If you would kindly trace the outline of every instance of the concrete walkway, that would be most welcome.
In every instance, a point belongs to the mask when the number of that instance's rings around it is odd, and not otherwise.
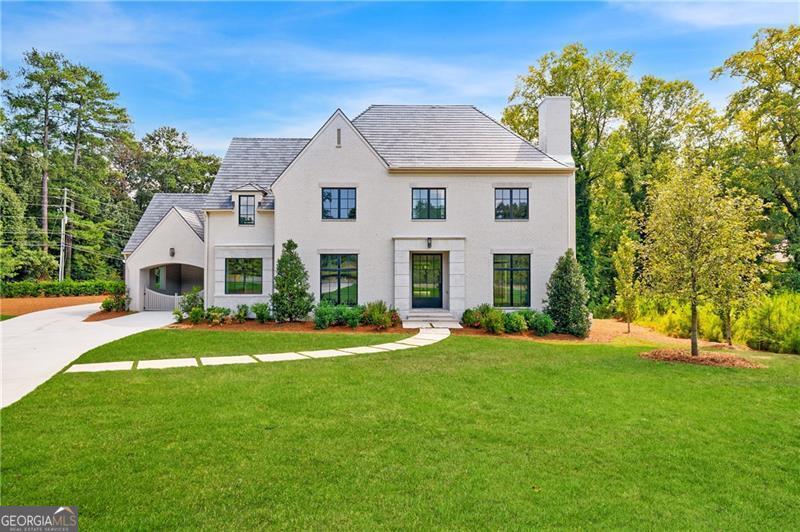
[[[183,367],[213,366],[235,364],[251,364],[259,362],[277,362],[314,359],[390,352],[400,350],[412,349],[433,344],[449,337],[450,331],[446,328],[423,328],[415,336],[398,341],[368,346],[283,353],[230,356],[200,357],[196,357],[167,359],[141,360],[136,363],[129,361],[97,363],[75,364],[69,367],[65,372],[70,373],[159,369]]]
[[[85,305],[52,309],[23,315],[0,322],[0,372],[2,376],[2,397],[0,407],[8,406],[32,391],[87,350],[126,336],[147,330],[162,327],[175,321],[170,312],[142,312],[106,321],[83,322],[84,318],[99,310],[99,304],[94,303]]]

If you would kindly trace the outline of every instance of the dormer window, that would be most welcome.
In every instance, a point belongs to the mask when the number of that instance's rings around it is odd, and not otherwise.
[[[255,195],[240,195],[238,203],[239,217],[239,225],[255,225]]]

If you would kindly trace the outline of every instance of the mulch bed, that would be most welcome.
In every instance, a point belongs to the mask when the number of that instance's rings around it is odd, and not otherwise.
[[[736,368],[757,369],[767,367],[762,365],[734,355],[725,353],[703,352],[697,356],[692,356],[690,351],[679,349],[657,349],[639,354],[642,358],[664,362],[681,363],[721,367]]]
[[[552,333],[545,336],[538,336],[529,331],[517,333],[511,333],[493,334],[479,328],[465,327],[461,329],[451,329],[451,333],[455,335],[476,336],[485,336],[525,340],[561,340],[578,341],[582,339],[568,334]]]
[[[102,321],[120,317],[128,315],[135,313],[131,311],[103,311],[101,310],[90,315],[82,321],[91,322]]]
[[[86,296],[36,297],[0,298],[0,314],[14,316],[49,309],[93,303],[100,303],[107,297],[103,295],[97,296]]]
[[[344,326],[333,326],[326,329],[315,329],[313,321],[299,322],[289,322],[283,323],[269,322],[262,324],[254,320],[248,320],[244,323],[227,323],[219,325],[204,323],[194,325],[185,322],[168,326],[168,328],[183,329],[208,330],[241,331],[268,332],[304,332],[327,333],[390,333],[411,334],[414,329],[404,329],[398,326],[385,329],[377,329],[373,326],[362,325],[355,328]]]

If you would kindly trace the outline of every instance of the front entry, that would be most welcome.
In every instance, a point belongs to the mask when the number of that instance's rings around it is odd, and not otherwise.
[[[412,254],[411,258],[412,278],[412,308],[442,308],[443,301],[442,276],[442,254]]]

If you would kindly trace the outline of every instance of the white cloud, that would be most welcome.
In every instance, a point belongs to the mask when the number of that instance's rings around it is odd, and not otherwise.
[[[737,26],[786,25],[800,22],[800,3],[794,1],[772,2],[748,2],[726,1],[696,2],[676,2],[670,1],[650,2],[643,1],[639,2],[626,2],[617,4],[630,11],[648,14],[670,21],[702,29],[710,29]]]

